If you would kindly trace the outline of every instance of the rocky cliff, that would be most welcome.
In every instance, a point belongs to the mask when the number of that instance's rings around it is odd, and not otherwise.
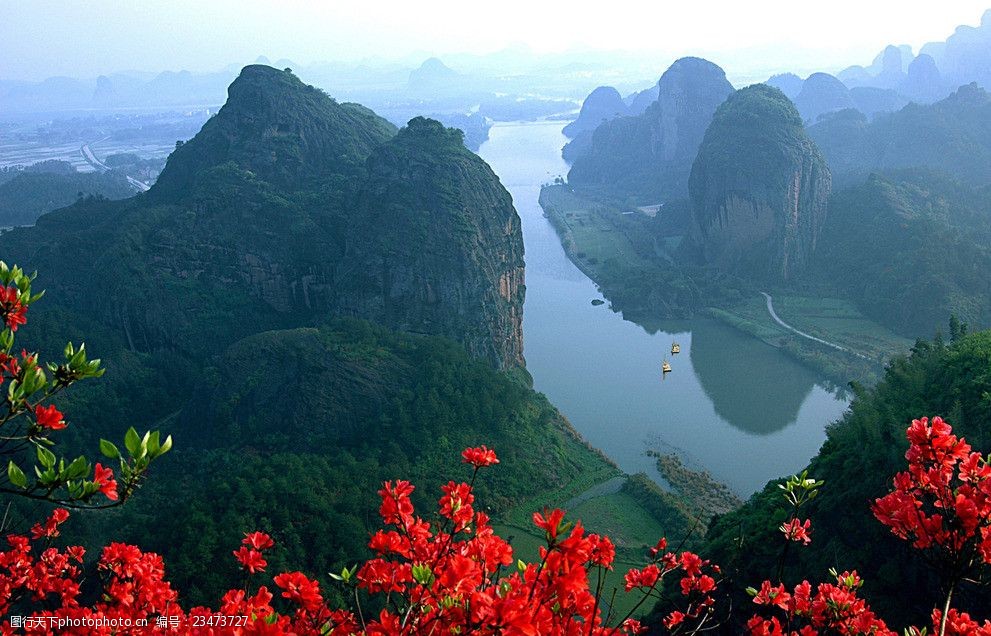
[[[831,179],[826,162],[805,132],[798,112],[780,90],[760,83],[738,91],[720,107],[706,133],[692,170],[689,186],[694,216],[691,240],[706,264],[750,279],[780,281],[792,280],[806,268],[812,257],[825,218]]]
[[[348,274],[331,305],[337,313],[368,318],[401,330],[440,334],[461,340],[472,355],[492,360],[500,366],[523,364],[521,327],[524,290],[524,262],[520,220],[509,195],[484,160],[464,148],[459,131],[446,128],[434,120],[415,118],[393,139],[373,152],[367,163],[368,175],[358,194],[343,267]]]
[[[658,84],[658,98],[640,116],[619,118],[602,124],[594,131],[591,146],[585,154],[577,158],[569,174],[569,181],[577,187],[599,187],[645,199],[662,201],[686,195],[688,174],[702,138],[714,112],[733,90],[722,69],[708,61],[697,58],[682,58],[674,63],[661,77]]]
[[[246,68],[230,88],[228,102],[195,138],[175,150],[153,190],[125,202],[86,202],[47,217],[35,229],[6,233],[0,240],[3,257],[42,272],[40,283],[64,304],[114,331],[130,348],[141,351],[173,349],[200,360],[259,330],[314,325],[340,314],[365,318],[393,329],[447,336],[499,368],[522,364],[523,247],[519,221],[508,194],[487,165],[463,146],[460,132],[420,118],[401,131],[358,104],[340,104],[286,72],[255,64]]]

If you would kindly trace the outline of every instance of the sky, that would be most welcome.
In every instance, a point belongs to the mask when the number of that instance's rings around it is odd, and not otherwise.
[[[868,64],[886,43],[909,44],[917,48],[928,41],[945,39],[960,24],[976,25],[991,0],[945,0],[935,3],[912,0],[833,0],[825,3],[806,0],[652,0],[595,2],[544,0],[406,0],[401,2],[366,0],[85,0],[0,0],[0,79],[40,80],[50,76],[92,77],[123,70],[159,71],[166,70],[214,71],[231,64],[243,64],[263,54],[273,60],[288,58],[299,64],[329,61],[356,61],[370,56],[409,63],[430,55],[491,52],[523,44],[540,54],[579,50],[591,58],[597,51],[630,50],[653,56],[707,55],[737,75],[794,70],[838,70],[851,64]]]

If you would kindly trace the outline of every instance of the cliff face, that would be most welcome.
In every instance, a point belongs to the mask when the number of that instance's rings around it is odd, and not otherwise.
[[[484,162],[464,148],[460,133],[429,120],[417,119],[400,132],[362,106],[338,103],[283,71],[251,65],[231,87],[229,103],[196,136],[173,153],[159,183],[147,194],[117,204],[93,202],[47,216],[37,230],[5,234],[0,241],[5,258],[39,270],[53,295],[117,333],[129,348],[138,350],[175,349],[197,359],[222,351],[228,344],[260,330],[314,325],[339,315],[366,318],[389,328],[449,337],[499,368],[522,363],[523,252],[520,222],[507,192]],[[101,280],[100,294],[94,293],[92,280]]]
[[[812,257],[826,214],[831,178],[826,162],[804,131],[800,116],[780,90],[764,85],[755,85],[736,92],[718,110],[707,132],[693,167],[689,184],[694,216],[691,240],[698,248],[705,263],[747,278],[784,281],[793,279],[807,267]]]
[[[733,90],[722,69],[708,61],[697,58],[682,58],[674,63],[662,76],[658,84],[658,97],[641,115],[615,119],[604,123],[595,130],[589,150],[577,158],[569,174],[569,182],[578,187],[603,187],[627,195],[662,201],[683,196],[687,193],[687,182],[692,162],[714,112]]]
[[[377,149],[368,160],[368,177],[356,199],[355,222],[350,232],[343,267],[350,275],[342,282],[345,288],[332,303],[338,313],[363,317],[406,331],[441,334],[463,342],[471,354],[493,361],[498,366],[522,365],[522,314],[524,291],[523,246],[520,221],[509,196],[487,164],[464,147],[459,133],[431,120],[416,117],[391,141]]]

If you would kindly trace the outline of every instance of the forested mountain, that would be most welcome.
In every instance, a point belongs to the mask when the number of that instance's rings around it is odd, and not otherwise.
[[[529,386],[522,357],[523,250],[518,217],[508,194],[486,164],[463,146],[460,132],[418,117],[399,131],[364,107],[336,102],[286,71],[249,65],[231,86],[229,101],[197,136],[175,150],[153,189],[126,201],[84,200],[0,237],[3,259],[40,272],[36,285],[48,291],[45,310],[32,311],[31,347],[47,352],[84,337],[108,366],[105,382],[75,391],[59,404],[74,417],[66,442],[90,445],[116,434],[121,422],[158,423],[174,437],[176,450],[136,505],[98,519],[80,515],[81,532],[100,542],[126,537],[164,553],[178,586],[198,601],[214,600],[232,578],[220,567],[246,531],[270,530],[286,548],[284,565],[320,573],[362,557],[374,511],[372,494],[383,480],[411,476],[424,486],[421,502],[428,500],[463,446],[495,445],[508,469],[481,487],[496,515],[523,499],[559,489],[587,468],[613,475],[615,468],[577,439],[569,424]]]
[[[925,167],[943,172],[970,183],[985,184],[991,182],[991,95],[974,83],[961,87],[946,99],[931,105],[909,104],[897,112],[880,116],[871,122],[854,113],[843,111],[827,117],[809,128],[809,134],[821,148],[838,180],[843,183],[860,183],[870,172],[904,168]]]
[[[887,176],[873,175],[864,183],[835,193],[830,201],[829,210],[811,271],[813,279],[824,289],[832,289],[854,300],[865,314],[905,335],[919,336],[947,322],[952,314],[974,325],[991,325],[991,247],[991,192],[987,187],[971,188],[951,178],[922,169],[894,172]]]
[[[689,186],[693,207],[693,221],[690,238],[703,264],[749,279],[786,281],[798,278],[810,265],[826,214],[831,182],[829,169],[815,145],[806,135],[798,112],[781,91],[762,83],[736,91],[720,106],[707,130],[692,169]]]
[[[193,356],[214,353],[260,328],[293,327],[334,316],[364,317],[397,329],[443,335],[462,341],[469,351],[503,368],[522,363],[520,324],[523,288],[522,238],[511,200],[487,165],[462,146],[460,133],[426,119],[415,119],[396,135],[391,125],[359,105],[340,104],[284,71],[250,65],[231,86],[229,103],[191,140],[174,152],[155,186],[147,194],[124,202],[79,205],[45,219],[36,230],[14,231],[2,238],[5,257],[44,272],[40,281],[67,305],[103,323],[134,350],[152,351],[165,347]],[[98,266],[106,273],[99,300],[86,291]]]
[[[627,114],[628,107],[617,90],[609,86],[603,86],[597,88],[588,95],[583,102],[578,117],[573,121],[564,127],[563,131],[565,135],[573,139],[584,133],[589,133],[593,131],[604,122]]]

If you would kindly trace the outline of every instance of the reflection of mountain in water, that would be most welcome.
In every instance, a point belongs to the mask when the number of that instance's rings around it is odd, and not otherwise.
[[[800,407],[815,385],[816,377],[812,372],[795,362],[783,358],[781,353],[765,343],[753,338],[742,338],[732,328],[710,320],[698,320],[693,323],[690,357],[700,385],[711,400],[718,415],[737,428],[751,434],[766,435],[778,431],[795,422]]]

